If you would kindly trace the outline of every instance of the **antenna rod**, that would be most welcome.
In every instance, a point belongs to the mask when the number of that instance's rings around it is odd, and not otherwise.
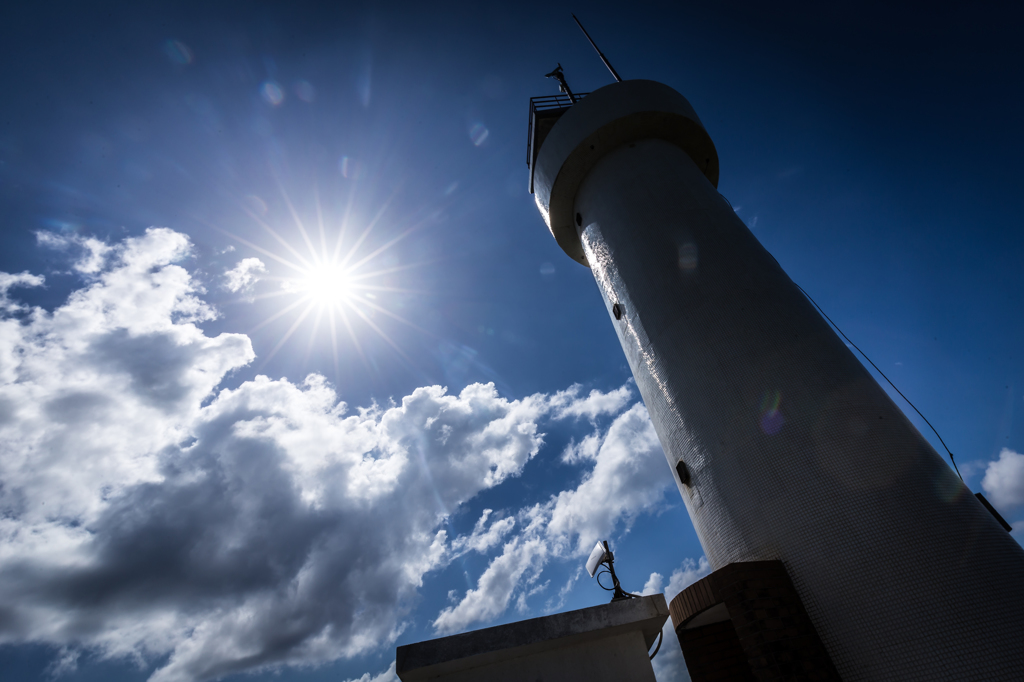
[[[622,80],[608,60],[595,43],[581,23],[578,18],[576,18],[574,14],[571,15],[597,53],[604,64],[608,69],[617,82],[621,82]]]

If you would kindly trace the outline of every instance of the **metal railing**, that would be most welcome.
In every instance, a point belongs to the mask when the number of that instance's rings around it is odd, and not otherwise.
[[[527,161],[528,166],[532,163],[533,159],[532,154],[534,127],[537,112],[543,112],[568,108],[572,106],[573,102],[567,94],[559,94],[557,95],[534,97],[530,99],[530,106],[528,128]],[[590,93],[573,93],[577,102]]]

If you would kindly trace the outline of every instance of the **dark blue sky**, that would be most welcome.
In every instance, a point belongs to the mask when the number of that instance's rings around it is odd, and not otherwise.
[[[419,387],[442,384],[454,395],[473,382],[493,382],[504,400],[554,394],[576,384],[608,393],[626,383],[630,374],[589,271],[566,258],[548,233],[528,193],[525,154],[528,98],[557,92],[544,75],[560,62],[573,89],[584,93],[610,82],[609,76],[569,17],[575,11],[623,77],[663,81],[689,98],[715,142],[721,162],[720,190],[779,262],[940,430],[974,491],[1002,450],[1024,451],[1024,315],[1024,239],[1020,224],[1024,57],[1019,6],[716,3],[707,7],[636,3],[575,6],[558,3],[457,4],[183,3],[23,3],[0,12],[0,235],[0,272],[45,275],[45,286],[11,289],[11,299],[53,311],[94,280],[71,264],[90,237],[115,246],[158,225],[188,236],[194,247],[182,261],[220,317],[198,323],[209,338],[224,332],[249,335],[256,359],[225,374],[220,387],[233,389],[260,374],[297,383],[320,372],[352,409],[403,400]],[[450,519],[449,538],[471,531],[484,508],[508,516],[575,487],[592,474],[586,465],[558,460],[566,443],[581,443],[589,425],[605,438],[623,406],[594,419],[542,423],[547,442],[520,477],[464,498]],[[334,337],[314,310],[296,327],[303,304],[273,318],[300,297],[281,293],[282,278],[297,277],[283,262],[319,253],[318,214],[330,246],[344,223],[343,253],[367,256],[371,299]],[[40,680],[65,646],[82,653],[63,679],[147,679],[170,654],[136,648],[141,669],[120,653],[103,662],[97,631],[46,636],[0,619],[0,666]],[[467,555],[427,574],[397,639],[307,667],[280,668],[285,680],[342,679],[385,670],[397,644],[428,638],[447,591],[475,585],[490,558]],[[616,528],[626,585],[638,591],[651,572],[669,573],[702,552],[672,489],[659,506],[624,512]],[[260,258],[266,271],[253,290],[226,290],[223,274],[244,258]],[[550,579],[554,594],[579,562],[564,554],[524,590]],[[586,607],[605,598],[592,584],[579,582],[562,608]],[[544,613],[540,605],[478,619],[472,628]],[[254,660],[253,666],[320,660],[293,654]],[[1004,512],[1024,525],[1024,505]],[[26,324],[25,308],[4,313]]]

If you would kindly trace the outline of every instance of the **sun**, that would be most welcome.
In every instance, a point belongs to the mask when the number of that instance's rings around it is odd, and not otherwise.
[[[282,288],[290,293],[294,293],[305,297],[320,308],[331,308],[345,304],[351,301],[356,289],[356,283],[348,269],[339,263],[319,263],[309,268],[297,277],[286,280],[282,283]]]
[[[318,195],[315,200],[315,221],[311,226],[304,221],[282,187],[282,194],[291,216],[298,239],[288,239],[262,215],[243,205],[242,210],[277,242],[279,249],[268,249],[216,225],[212,227],[272,260],[280,270],[263,278],[278,283],[278,288],[255,296],[252,300],[275,299],[282,300],[282,306],[248,331],[253,332],[281,318],[291,318],[291,324],[273,348],[265,355],[260,367],[266,364],[308,320],[311,326],[308,336],[307,357],[320,329],[328,331],[337,375],[339,364],[339,338],[347,336],[356,352],[367,366],[371,365],[363,349],[361,328],[390,345],[405,361],[411,362],[406,354],[379,323],[382,316],[414,328],[423,333],[429,332],[390,309],[386,300],[389,295],[418,295],[423,292],[395,285],[394,277],[403,271],[424,266],[425,262],[398,264],[387,258],[389,250],[424,224],[423,220],[404,225],[383,242],[372,245],[371,233],[382,223],[387,203],[366,223],[358,227],[350,223],[347,208],[344,217],[333,223],[325,218]]]

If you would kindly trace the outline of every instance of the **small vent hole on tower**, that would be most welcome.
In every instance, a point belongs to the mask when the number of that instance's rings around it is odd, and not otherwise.
[[[613,315],[616,320],[620,320],[622,316],[622,308],[619,303],[615,303],[612,307],[612,311]]]
[[[689,486],[691,481],[690,473],[684,462],[681,460],[677,462],[676,469],[680,482],[684,485]]]
[[[576,223],[578,226],[582,226],[582,217],[580,213],[576,213]]]

